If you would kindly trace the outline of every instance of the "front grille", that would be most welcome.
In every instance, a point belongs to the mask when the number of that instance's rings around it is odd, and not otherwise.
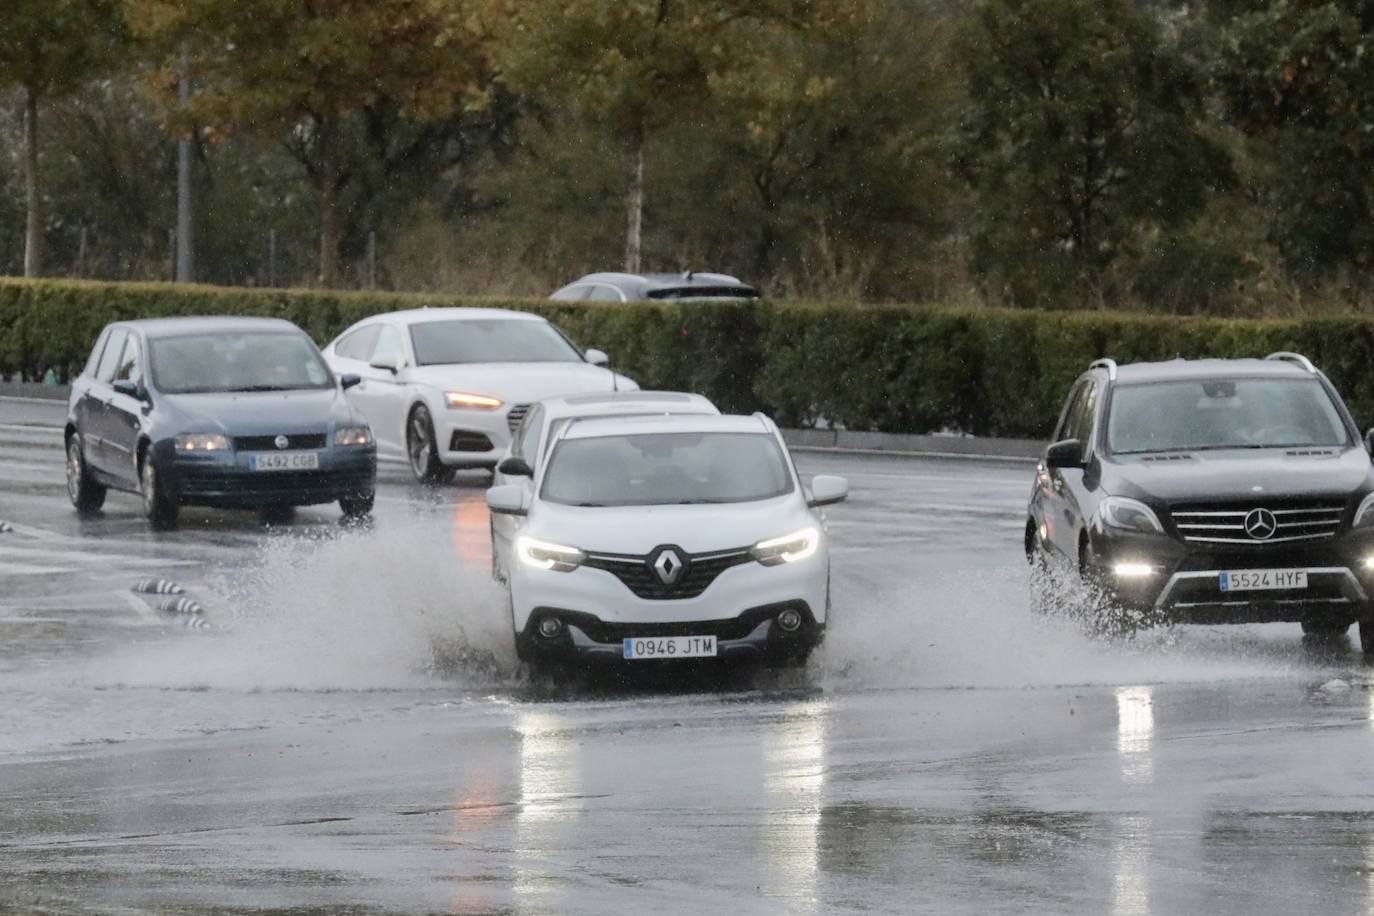
[[[784,638],[805,638],[814,636],[817,626],[809,606],[803,601],[790,601],[748,609],[737,617],[707,621],[618,623],[603,621],[591,614],[548,607],[537,607],[530,617],[531,626],[526,632],[534,633],[533,626],[539,617],[551,614],[578,628],[594,642],[605,644],[617,644],[628,638],[652,638],[674,636],[713,636],[722,641],[743,639],[755,630],[761,622],[773,618],[789,607],[796,610],[803,616],[803,626],[794,634],[780,634]]]
[[[511,407],[507,415],[507,421],[510,432],[514,434],[531,406],[530,404],[518,404]]]
[[[748,548],[687,556],[686,570],[674,584],[664,585],[651,565],[658,552],[646,555],[590,554],[583,565],[609,572],[617,578],[638,597],[653,600],[689,599],[700,596],[726,569],[754,561]]]
[[[233,441],[234,446],[237,450],[250,451],[277,450],[276,435],[235,437]],[[326,436],[323,432],[312,434],[287,434],[287,449],[317,449],[324,448],[326,444]]]
[[[449,445],[450,451],[484,452],[493,450],[493,444],[487,436],[481,433],[470,431],[456,430],[452,433]]]
[[[352,492],[372,492],[374,475],[370,469],[363,471],[282,471],[258,473],[219,469],[178,469],[177,476],[177,491],[183,497],[211,496],[253,498],[277,495],[286,497],[343,491]]]
[[[1311,500],[1307,501],[1264,502],[1217,504],[1191,504],[1172,507],[1170,513],[1175,525],[1185,540],[1194,543],[1246,544],[1257,545],[1300,542],[1318,542],[1331,539],[1340,527],[1345,511],[1344,502],[1339,500]],[[1255,509],[1266,509],[1273,514],[1275,526],[1272,536],[1265,538],[1254,538],[1246,529],[1246,519]]]

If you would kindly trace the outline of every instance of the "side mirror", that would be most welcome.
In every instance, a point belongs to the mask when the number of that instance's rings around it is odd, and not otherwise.
[[[1048,468],[1083,468],[1083,445],[1078,439],[1068,439],[1051,444],[1047,449],[1045,455],[1045,463]]]
[[[609,365],[610,359],[609,355],[603,351],[598,349],[593,348],[585,351],[584,355],[587,362],[597,366],[605,367]]]
[[[398,371],[398,365],[394,359],[387,357],[381,357],[369,363],[370,367],[375,369],[388,371],[395,375]]]
[[[511,455],[505,458],[497,465],[497,470],[504,475],[516,477],[533,477],[533,469],[523,457]]]
[[[517,485],[503,485],[488,489],[486,493],[486,500],[489,510],[494,514],[522,516],[527,515],[527,510],[524,504],[524,487]]]
[[[817,507],[835,504],[844,501],[848,495],[848,482],[846,478],[840,476],[826,475],[819,475],[813,478],[811,485],[811,496],[808,500],[808,507]]]
[[[1374,428],[1371,428],[1365,433],[1364,442],[1367,451],[1374,455]]]
[[[130,380],[117,380],[112,383],[112,388],[116,393],[142,401],[147,399],[147,392],[140,383]]]
[[[347,390],[358,385],[362,382],[361,376],[352,373],[339,376],[339,382],[342,390]]]

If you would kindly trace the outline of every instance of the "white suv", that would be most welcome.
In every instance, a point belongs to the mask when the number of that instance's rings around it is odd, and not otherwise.
[[[771,664],[801,664],[821,641],[828,616],[830,571],[825,521],[819,507],[845,500],[849,487],[845,478],[819,475],[805,491],[775,425],[763,415],[746,416],[666,416],[573,420],[559,430],[531,486],[509,485],[490,488],[486,499],[492,512],[518,517],[512,541],[493,543],[496,572],[508,585],[517,652],[530,664],[585,660],[655,661],[688,658],[760,658]]]

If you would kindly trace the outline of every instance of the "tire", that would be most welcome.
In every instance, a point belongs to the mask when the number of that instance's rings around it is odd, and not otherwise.
[[[371,515],[375,502],[375,494],[355,494],[339,498],[339,504],[344,517],[351,520],[364,518]]]
[[[1302,632],[1307,636],[1319,639],[1334,639],[1345,635],[1351,626],[1351,622],[1347,620],[1339,622],[1324,619],[1320,620],[1306,620],[1301,622]]]
[[[107,488],[95,482],[91,476],[84,458],[84,443],[80,434],[75,431],[69,439],[67,449],[67,489],[70,500],[79,514],[93,514],[103,506],[107,493]]]
[[[149,448],[145,449],[140,460],[139,471],[143,509],[145,516],[155,530],[165,530],[175,527],[179,511],[177,503],[168,497],[161,483],[154,459]]]
[[[260,517],[263,522],[270,525],[281,525],[288,524],[294,519],[296,511],[295,506],[285,505],[273,505],[260,510]]]
[[[1359,631],[1363,660],[1366,665],[1374,663],[1374,616],[1371,616],[1371,609],[1366,609],[1363,616],[1358,621]]]
[[[428,408],[421,404],[412,409],[406,427],[406,445],[409,462],[416,479],[423,483],[433,485],[447,482],[454,474],[440,462],[433,420]]]

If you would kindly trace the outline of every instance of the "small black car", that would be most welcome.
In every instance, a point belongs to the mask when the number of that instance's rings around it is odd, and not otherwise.
[[[1138,613],[1138,620],[1191,623],[1298,622],[1308,634],[1333,636],[1358,623],[1367,658],[1374,646],[1374,474],[1368,447],[1331,382],[1303,356],[1281,352],[1264,359],[1178,361],[1118,366],[1110,360],[1098,360],[1072,386],[1051,444],[1037,469],[1025,532],[1025,551],[1031,563],[1070,571],[1099,589],[1107,605]]]
[[[367,515],[373,507],[376,470],[375,443],[365,420],[350,405],[342,391],[358,382],[358,376],[335,377],[312,341],[300,328],[285,320],[205,317],[118,322],[104,328],[81,375],[74,381],[66,427],[68,495],[79,512],[93,512],[102,507],[108,487],[142,494],[144,512],[156,528],[174,525],[180,504],[251,508],[274,512],[297,506],[338,501],[346,516]]]

